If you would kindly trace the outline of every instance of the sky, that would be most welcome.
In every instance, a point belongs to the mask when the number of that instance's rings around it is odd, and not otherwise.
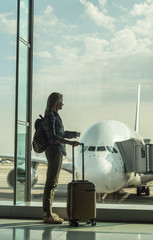
[[[132,128],[134,128],[138,84],[141,84],[140,127],[140,133],[146,138],[153,138],[153,60],[153,0],[72,0],[35,0],[34,11],[34,57],[33,80],[33,122],[39,114],[43,114],[49,94],[55,91],[63,94],[64,102],[63,110],[60,113],[64,123],[65,129],[81,131],[82,135],[91,125],[102,120],[112,119],[123,122]],[[1,74],[0,79],[0,106],[2,115],[0,122],[1,135],[0,142],[0,152],[5,153],[13,151],[14,129],[15,87],[16,32],[16,0],[7,0],[0,3],[0,43],[1,48],[0,63]],[[26,12],[26,2],[22,1],[22,9]]]

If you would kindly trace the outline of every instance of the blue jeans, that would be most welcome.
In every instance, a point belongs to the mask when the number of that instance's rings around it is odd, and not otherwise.
[[[59,175],[61,168],[63,155],[61,154],[56,146],[52,145],[46,149],[45,153],[48,163],[47,173],[46,177],[46,181],[44,190],[43,201],[43,211],[46,212],[52,212],[52,204],[54,197],[54,191],[58,184]]]

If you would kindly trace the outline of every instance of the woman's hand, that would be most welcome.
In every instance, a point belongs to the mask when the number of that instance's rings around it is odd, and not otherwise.
[[[82,144],[76,141],[70,141],[70,145],[74,146],[74,147]]]
[[[59,143],[68,144],[75,147],[76,146],[81,145],[81,143],[77,141],[70,141],[65,139],[61,139],[57,142]]]

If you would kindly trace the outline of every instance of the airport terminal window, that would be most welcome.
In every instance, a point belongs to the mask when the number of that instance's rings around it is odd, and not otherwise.
[[[30,200],[31,184],[31,161],[30,157],[31,151],[31,135],[30,131],[31,127],[31,120],[32,92],[32,59],[33,53],[32,49],[33,43],[33,33],[32,29],[33,25],[33,0],[18,0],[17,17],[17,41],[16,64],[16,88],[15,111],[15,171],[18,176],[15,176],[14,193],[14,204],[25,202]],[[22,165],[20,163],[22,159]]]
[[[5,131],[3,141],[6,146],[1,152],[2,155],[0,157],[5,165],[6,165],[4,170],[5,174],[6,184],[3,184],[6,188],[6,185],[10,188],[6,191],[9,192],[7,201],[12,200],[14,204],[21,203],[30,199],[31,182],[29,181],[31,173],[27,173],[31,171],[30,164],[29,155],[28,153],[30,136],[29,133],[30,126],[29,115],[31,103],[30,95],[31,91],[31,80],[32,70],[31,72],[32,60],[32,40],[31,42],[32,32],[29,31],[32,27],[32,1],[28,0],[18,0],[8,3],[8,1],[3,2],[2,14],[5,24],[3,23],[3,28],[0,27],[0,32],[2,32],[4,49],[1,53],[4,58],[8,60],[7,63],[3,62],[2,67],[6,76],[1,76],[5,80],[5,84],[0,85],[0,89],[4,91],[0,94],[3,98],[2,102],[4,106],[1,117],[4,115],[5,120],[2,125],[1,134]],[[10,90],[13,84],[13,90]],[[6,80],[10,78],[10,82]],[[5,95],[8,98],[5,100]],[[8,109],[9,105],[12,108]],[[5,65],[7,66],[7,71],[5,66]],[[29,138],[27,138],[27,132]],[[13,195],[14,199],[11,199]],[[11,104],[7,102],[11,102]]]
[[[33,123],[40,114],[44,115],[47,98],[51,92],[55,91],[62,92],[64,99],[64,103],[63,110],[59,113],[62,117],[65,127],[70,130],[81,132],[81,137],[85,136],[86,131],[94,124],[105,119],[112,119],[123,122],[133,127],[130,111],[134,112],[135,100],[135,93],[139,81],[143,86],[143,108],[146,102],[149,116],[143,115],[143,131],[147,138],[152,138],[151,132],[148,126],[153,118],[152,113],[152,105],[153,100],[152,89],[152,81],[153,75],[151,66],[153,61],[151,47],[152,40],[149,33],[152,30],[149,24],[148,32],[140,28],[150,21],[147,9],[151,9],[151,1],[144,1],[145,7],[143,13],[138,9],[143,9],[143,3],[135,0],[130,2],[123,1],[119,1],[119,5],[114,5],[107,1],[91,1],[90,7],[97,10],[97,14],[93,14],[93,11],[89,11],[89,1],[71,1],[71,5],[67,0],[59,1],[47,1],[35,0],[34,15],[35,20],[34,31],[34,65],[33,88],[33,108],[32,117]],[[13,155],[14,151],[14,112],[15,64],[14,60],[15,56],[16,28],[16,6],[13,6],[12,0],[10,6],[7,1],[3,1],[3,14],[5,26],[0,27],[1,36],[3,36],[0,41],[5,46],[1,53],[3,60],[0,65],[2,66],[0,89],[1,105],[3,114],[1,114],[1,135],[3,136],[0,141],[1,154],[4,153]],[[31,170],[32,182],[35,183],[31,190],[33,202],[42,202],[43,192],[46,174],[46,162],[44,153],[38,156],[32,151],[32,159],[37,161],[35,168]],[[84,151],[97,152],[102,152],[107,151],[103,155],[107,155],[107,163],[106,167],[107,171],[111,170],[113,166],[112,161],[112,156],[118,162],[122,173],[124,164],[118,151],[113,147],[113,143],[107,143],[102,146],[97,147],[95,142],[95,146],[86,146]],[[13,190],[8,186],[6,177],[13,168],[13,158],[9,158],[0,164],[0,172],[3,168],[3,174],[0,183],[1,192],[0,199],[3,200],[13,199]],[[122,187],[119,196],[122,200],[122,204],[132,204],[139,201],[142,204],[153,204],[152,187],[148,198],[144,193],[139,199],[137,196],[137,188],[135,188],[131,194],[130,189]],[[66,201],[66,191],[67,183],[72,180],[72,173],[61,170],[58,188],[55,194],[56,201]],[[21,13],[22,19],[21,23],[25,26],[25,31],[21,32],[20,39],[25,46],[27,39],[27,20],[24,25],[24,18],[28,12],[26,8],[28,0],[21,1],[22,9]],[[106,203],[121,203],[120,199],[116,199],[111,195],[103,201]],[[22,90],[24,94],[23,98],[23,104],[20,105],[20,114],[26,107],[26,99],[24,89]],[[67,147],[67,156],[66,161],[71,164],[71,148]],[[25,176],[21,168],[20,170],[17,179],[23,180]],[[114,187],[115,182],[112,174],[109,174],[108,185],[111,181]],[[104,137],[106,133],[104,128],[102,135],[99,131],[95,132],[97,137]],[[99,14],[105,17],[106,21],[97,21]],[[25,137],[25,131],[22,131],[19,138]],[[27,58],[25,47],[21,53]],[[119,174],[116,164],[114,173]],[[109,133],[116,130],[113,128],[109,128]],[[26,70],[27,66],[24,61],[22,63]],[[24,78],[26,75],[26,71],[22,72]],[[145,156],[142,149],[141,155]],[[59,192],[65,192],[61,196]],[[32,135],[35,129],[32,128]],[[21,40],[25,38],[25,42]],[[9,49],[9,53],[5,50]],[[76,139],[80,141],[82,138]],[[25,89],[26,82],[24,82]]]
[[[16,48],[16,25],[15,23],[17,15],[16,13],[17,5],[17,1],[0,1],[0,43],[1,47],[0,68],[1,68],[0,75],[0,108],[1,112],[0,121],[0,205],[9,202],[10,205],[13,204],[13,189],[9,186],[7,177],[10,172],[14,169],[14,121],[15,115],[14,111],[15,107],[15,92],[16,66],[15,62]]]
[[[143,8],[143,3],[138,1],[126,2],[120,1],[115,5],[110,4],[113,1],[90,1],[90,5],[91,9],[97,9],[97,15],[89,10],[89,1],[71,1],[70,6],[66,0],[62,0],[59,7],[58,1],[44,2],[37,0],[35,4],[34,49],[34,74],[33,97],[33,123],[40,113],[43,115],[48,95],[53,91],[58,91],[63,94],[64,104],[62,111],[60,113],[63,121],[67,129],[81,131],[81,137],[83,137],[87,130],[96,123],[103,120],[111,119],[123,122],[133,128],[131,115],[129,113],[136,102],[136,98],[137,82],[143,83],[147,81],[148,86],[151,87],[152,77],[152,69],[148,66],[152,66],[151,56],[152,51],[148,45],[143,45],[138,49],[140,43],[148,43],[142,37],[142,31],[139,21],[145,24],[148,18],[147,13],[145,16],[137,10]],[[118,151],[112,143],[101,146],[92,145],[88,146],[86,142],[85,153],[106,153],[104,154],[98,154],[107,156],[108,164],[107,169],[111,169],[111,163],[113,157],[121,167],[121,172],[125,163],[121,164],[121,157]],[[38,175],[38,180],[32,189],[32,199],[41,201],[42,197],[46,171],[46,164],[38,164],[38,168],[36,171]],[[71,174],[62,169],[60,177],[59,187],[65,189],[68,181],[71,180]],[[145,70],[144,57],[145,48],[146,50],[145,59],[148,59],[150,65],[147,64],[149,70]],[[146,87],[141,91],[145,91],[147,96],[153,101],[153,97]],[[104,201],[114,203],[120,203],[110,196]],[[122,188],[120,197],[122,198],[129,189]],[[104,16],[107,21],[103,21],[97,20],[100,14]],[[68,151],[67,157],[71,163],[71,147]],[[111,126],[107,134],[116,131]],[[129,196],[123,203],[132,202]],[[92,133],[100,137],[100,130]],[[110,173],[108,181],[114,183]],[[135,197],[136,188],[131,195]],[[149,10],[150,3],[145,1]],[[45,159],[44,153],[39,158]],[[150,113],[152,112],[151,104],[149,105]],[[101,138],[106,134],[102,131]],[[152,38],[147,40],[152,43]],[[146,98],[147,107],[149,103]],[[131,64],[134,60],[136,64]],[[74,7],[77,11],[73,12]],[[132,45],[128,46],[130,41]],[[32,157],[35,158],[35,152]],[[69,12],[73,13],[70,16]],[[127,12],[131,13],[128,16]],[[115,171],[118,174],[116,167]]]

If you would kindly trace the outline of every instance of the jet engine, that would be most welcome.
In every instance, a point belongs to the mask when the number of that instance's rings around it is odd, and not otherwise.
[[[25,182],[25,169],[21,168],[23,167],[18,167],[17,170],[17,185],[18,183],[20,184],[24,184]],[[13,189],[15,184],[15,173],[14,169],[13,169],[9,171],[7,178],[7,182],[9,187]],[[31,187],[32,187],[37,183],[38,179],[38,175],[35,169],[33,168],[31,168]]]

